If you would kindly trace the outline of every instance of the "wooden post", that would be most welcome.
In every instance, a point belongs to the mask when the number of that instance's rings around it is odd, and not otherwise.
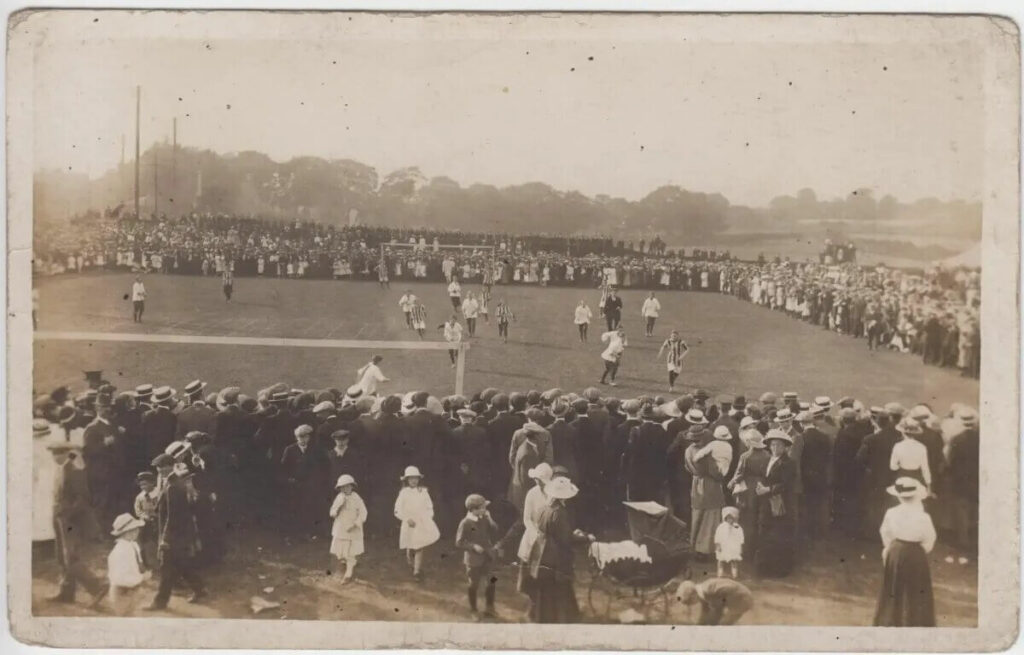
[[[460,344],[457,359],[456,374],[455,389],[455,395],[463,395],[465,368],[466,352],[469,348],[469,344],[465,342],[460,342]]]

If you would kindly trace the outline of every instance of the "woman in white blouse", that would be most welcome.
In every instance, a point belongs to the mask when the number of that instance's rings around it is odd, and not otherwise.
[[[887,491],[899,499],[899,505],[887,510],[880,528],[880,534],[883,544],[884,575],[874,621],[874,626],[904,626],[931,627],[936,625],[932,586],[927,554],[933,549],[936,539],[936,532],[930,516],[926,512],[922,502],[928,492],[919,478],[902,476]]]

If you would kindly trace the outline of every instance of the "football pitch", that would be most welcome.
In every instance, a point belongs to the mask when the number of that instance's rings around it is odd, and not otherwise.
[[[836,334],[720,293],[666,291],[658,294],[663,309],[653,338],[644,338],[639,309],[646,292],[625,290],[623,320],[629,344],[620,369],[617,388],[602,388],[609,395],[667,394],[666,366],[656,353],[670,329],[677,329],[692,348],[676,389],[757,396],[764,391],[797,391],[801,397],[853,395],[868,404],[928,402],[938,412],[944,412],[952,401],[978,405],[978,383],[953,371],[924,366],[914,355],[868,350],[864,340]],[[439,326],[453,311],[442,283],[393,284],[389,290],[369,282],[245,278],[236,280],[234,299],[226,303],[217,277],[145,275],[147,295],[144,323],[132,323],[131,303],[124,299],[133,279],[130,274],[98,274],[37,279],[40,292],[39,330],[176,335],[415,341],[419,339],[406,325],[397,301],[407,287],[423,300],[428,312],[427,340],[444,341]],[[146,382],[180,387],[193,378],[203,378],[213,390],[236,384],[249,393],[279,380],[299,388],[347,387],[374,350],[166,343],[39,341],[34,346],[34,388],[42,394],[62,384],[82,387],[82,371],[98,369],[121,390]],[[598,313],[598,290],[495,285],[491,310],[505,296],[516,316],[507,345],[498,338],[496,322],[478,321],[477,336],[469,341],[465,386],[467,394],[491,386],[506,390],[561,388],[570,392],[597,385],[602,370],[600,333],[606,328]],[[385,350],[382,368],[391,381],[383,390],[399,393],[423,388],[440,397],[452,393],[456,377],[445,351]],[[572,311],[580,298],[588,301],[595,315],[588,344],[578,342]]]

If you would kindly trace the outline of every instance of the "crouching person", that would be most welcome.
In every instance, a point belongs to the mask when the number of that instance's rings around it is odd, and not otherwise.
[[[753,595],[746,586],[734,580],[726,578],[711,578],[699,583],[684,581],[678,586],[676,594],[677,600],[688,606],[701,605],[697,625],[733,625],[748,611],[753,607]]]

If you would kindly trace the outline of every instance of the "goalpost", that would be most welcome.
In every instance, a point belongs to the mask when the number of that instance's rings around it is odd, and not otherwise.
[[[36,331],[33,338],[37,341],[134,342],[168,344],[195,344],[239,346],[322,348],[372,350],[452,350],[448,342],[351,340],[296,338],[189,335],[55,331]],[[462,341],[458,346],[456,368],[455,395],[463,395],[466,354],[470,344]]]

